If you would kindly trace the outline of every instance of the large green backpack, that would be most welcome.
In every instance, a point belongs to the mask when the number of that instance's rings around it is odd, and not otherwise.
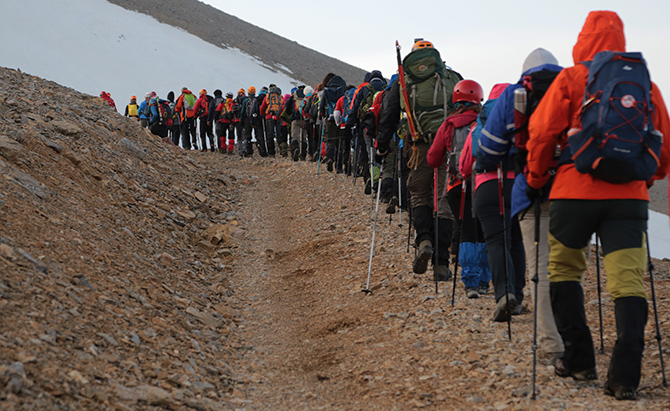
[[[375,96],[377,92],[372,85],[368,84],[364,87],[368,89],[368,92],[365,99],[361,101],[358,109],[357,116],[361,123],[363,121],[368,111],[373,104]]]
[[[401,108],[412,115],[419,138],[431,143],[438,129],[445,120],[455,109],[452,100],[453,87],[462,79],[460,74],[446,67],[437,50],[433,48],[420,48],[408,54],[403,60],[403,65],[410,110],[405,107],[404,100],[401,98]]]

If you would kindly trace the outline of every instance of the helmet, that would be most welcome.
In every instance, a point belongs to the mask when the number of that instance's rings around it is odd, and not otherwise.
[[[484,93],[482,88],[480,84],[473,80],[462,80],[454,86],[453,94],[452,97],[453,103],[462,102],[470,102],[478,106],[483,100]]]
[[[202,89],[201,91],[200,89],[199,95],[207,94],[207,93],[206,89]]]
[[[133,95],[132,97],[131,95],[131,100],[136,100],[137,98],[137,97]]]
[[[145,98],[150,98],[151,96],[151,92],[147,92],[146,94],[145,92]]]
[[[432,43],[430,41],[420,40],[413,45],[412,50],[413,51],[423,48],[434,48]]]
[[[227,94],[226,92],[226,98],[233,98],[233,94],[232,92],[228,92]]]
[[[256,92],[256,88],[254,86],[250,86],[248,89],[248,93],[251,94],[255,94]]]
[[[238,90],[238,95],[241,94],[245,94],[245,90],[242,88]]]

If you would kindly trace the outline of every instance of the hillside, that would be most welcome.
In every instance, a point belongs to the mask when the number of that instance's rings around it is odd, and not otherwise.
[[[492,323],[493,295],[469,301],[458,282],[453,307],[450,303],[451,285],[442,284],[437,294],[429,275],[411,274],[412,253],[407,250],[407,221],[383,215],[378,225],[370,295],[362,293],[367,271],[373,217],[370,196],[344,176],[322,171],[317,178],[313,163],[277,159],[243,158],[208,152],[186,152],[138,128],[136,123],[113,112],[102,100],[15,70],[0,69],[0,282],[0,410],[317,410],[445,410],[610,409],[622,405],[601,393],[609,355],[616,337],[612,302],[603,291],[605,354],[597,354],[598,382],[580,383],[556,377],[551,366],[538,362],[538,400],[530,401],[533,319],[528,286],[523,313],[512,321],[512,340],[508,339],[506,324]],[[659,354],[650,308],[640,399],[626,407],[631,410],[667,409],[670,393],[660,386]],[[656,260],[656,288],[666,361],[670,356],[669,263]],[[593,259],[584,282],[588,318],[595,341],[599,342],[598,307]]]
[[[350,84],[360,84],[366,71],[303,46],[295,42],[253,25],[196,0],[108,0],[122,7],[152,16],[159,21],[185,30],[219,47],[235,47],[257,58],[264,63],[311,86],[318,84],[329,71],[339,74]]]

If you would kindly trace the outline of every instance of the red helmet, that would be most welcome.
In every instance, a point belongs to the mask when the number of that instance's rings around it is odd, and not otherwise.
[[[484,93],[482,88],[480,84],[475,81],[471,80],[463,80],[455,84],[452,97],[453,103],[462,102],[470,102],[474,104],[479,105],[483,100]]]

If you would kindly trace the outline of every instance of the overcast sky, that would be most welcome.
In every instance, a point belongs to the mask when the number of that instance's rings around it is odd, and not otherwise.
[[[316,2],[284,3],[285,7],[275,1],[259,0],[248,2],[221,0],[201,0],[241,19],[323,53],[367,70],[380,69],[387,78],[397,69],[394,46],[396,38],[401,43],[403,56],[411,49],[414,37],[422,37],[433,42],[447,64],[467,78],[480,82],[487,93],[496,82],[517,82],[525,58],[534,48],[543,47],[551,51],[563,66],[573,65],[572,49],[589,10],[615,10],[623,21],[629,51],[642,51],[649,64],[652,79],[658,84],[666,98],[670,98],[670,0],[606,0],[566,0],[553,2],[517,0],[512,2],[496,0],[424,2],[421,10],[411,8],[412,2],[392,0],[380,1],[340,0],[336,2]]]

